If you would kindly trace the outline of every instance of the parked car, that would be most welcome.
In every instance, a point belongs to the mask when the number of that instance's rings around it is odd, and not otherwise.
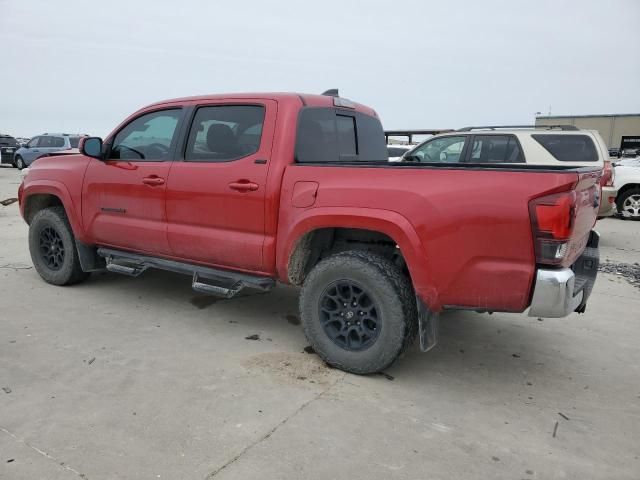
[[[622,152],[621,157],[624,158],[636,158],[638,155],[638,151],[635,149],[624,149]]]
[[[64,150],[68,150],[79,147],[78,146],[81,135],[73,135],[61,133],[46,133],[32,138],[25,146],[18,149],[15,153],[14,165],[19,169],[25,168],[30,165],[37,159],[50,153]]]
[[[610,148],[608,149],[609,155],[610,157],[615,158],[620,158],[621,154],[621,152],[619,148]]]
[[[615,163],[614,169],[615,173],[614,178],[614,184],[618,191],[616,199],[617,212],[621,218],[626,219],[640,220],[640,158],[628,158]]]
[[[16,139],[18,147],[21,147],[25,145],[29,142],[30,139],[29,138],[21,137],[16,137]]]
[[[387,147],[388,158],[390,162],[394,162],[401,161],[402,156],[408,151],[415,147],[412,145],[388,144]]]
[[[314,350],[330,365],[359,374],[387,369],[418,336],[422,350],[427,351],[437,343],[438,313],[446,309],[521,312],[537,317],[562,317],[585,310],[598,270],[598,234],[591,230],[596,220],[601,166],[596,160],[591,167],[560,162],[547,165],[434,162],[389,163],[382,126],[374,110],[340,97],[333,90],[330,95],[280,94],[235,94],[182,98],[153,104],[132,114],[105,139],[90,137],[80,140],[80,154],[43,157],[30,168],[18,190],[21,214],[29,226],[29,249],[36,270],[47,283],[64,286],[85,280],[91,271],[106,270],[136,277],[149,267],[190,274],[195,291],[230,298],[244,289],[269,290],[278,282],[301,286],[300,313],[305,332]],[[464,157],[474,137],[464,136],[462,148],[451,148],[445,160]],[[541,144],[556,145],[545,136]],[[590,144],[580,137],[574,143]]]
[[[4,134],[0,134],[0,163],[5,164],[9,164],[13,165],[14,161],[14,156],[15,152],[18,148],[17,143],[15,138],[9,135]]]
[[[401,161],[406,162],[416,162],[428,164],[444,162],[458,164],[493,166],[523,164],[542,167],[567,165],[576,166],[596,166],[603,170],[599,218],[613,215],[616,191],[612,183],[608,151],[606,145],[597,131],[582,130],[570,125],[529,127],[515,126],[468,127],[456,131],[434,136],[405,153]]]

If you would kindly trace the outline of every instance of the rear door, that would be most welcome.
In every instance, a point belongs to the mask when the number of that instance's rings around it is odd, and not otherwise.
[[[276,119],[276,101],[262,99],[254,101],[244,99],[240,101],[224,101],[195,105],[191,117],[185,143],[180,153],[181,161],[174,162],[170,173],[167,191],[168,238],[172,254],[184,260],[260,272],[263,266],[262,249],[265,237],[265,188]]]
[[[167,255],[171,253],[168,245],[165,206],[165,190],[171,163],[174,157],[179,128],[184,114],[181,108],[150,110],[131,119],[106,142],[106,158],[103,162],[92,158],[85,175],[82,211],[85,228],[96,244],[160,255]]]

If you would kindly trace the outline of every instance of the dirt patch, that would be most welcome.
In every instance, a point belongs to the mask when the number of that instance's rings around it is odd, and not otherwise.
[[[243,363],[243,366],[248,369],[273,375],[278,381],[287,383],[310,384],[317,384],[324,385],[332,383],[340,377],[341,373],[337,370],[329,368],[318,356],[301,353],[269,352],[253,356]]]

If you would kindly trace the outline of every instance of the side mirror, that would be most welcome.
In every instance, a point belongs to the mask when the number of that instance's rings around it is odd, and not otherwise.
[[[102,160],[102,139],[98,137],[82,137],[79,142],[79,149],[82,154],[91,157]]]

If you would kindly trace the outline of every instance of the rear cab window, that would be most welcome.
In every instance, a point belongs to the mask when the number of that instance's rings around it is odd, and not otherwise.
[[[590,136],[581,134],[533,134],[532,138],[545,148],[556,160],[567,162],[597,162],[599,158],[595,144]]]
[[[295,157],[296,161],[300,163],[372,162],[388,162],[388,155],[385,137],[380,121],[376,118],[356,111],[337,108],[313,107],[305,107],[300,112],[296,142]]]

